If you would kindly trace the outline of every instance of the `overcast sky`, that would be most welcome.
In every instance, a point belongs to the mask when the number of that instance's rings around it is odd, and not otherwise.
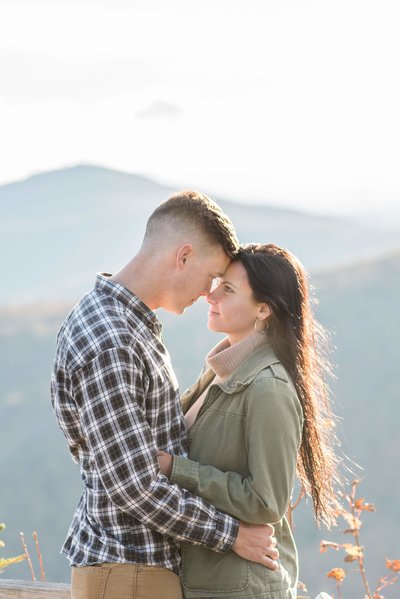
[[[186,0],[52,0],[0,1],[0,184],[26,177],[33,173],[85,162],[147,175],[178,187],[189,186],[243,200],[259,201],[321,211],[348,212],[377,203],[384,207],[400,200],[400,2],[396,0],[203,0],[197,3]]]

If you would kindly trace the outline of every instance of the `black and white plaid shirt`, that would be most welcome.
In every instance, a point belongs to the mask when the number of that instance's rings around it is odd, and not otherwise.
[[[163,566],[178,573],[180,564],[179,541],[202,544],[219,552],[230,549],[236,537],[238,524],[235,519],[219,512],[210,504],[170,483],[159,471],[156,455],[157,448],[183,456],[187,455],[187,433],[180,406],[177,382],[166,350],[160,338],[161,326],[155,314],[133,294],[104,275],[98,275],[94,289],[81,300],[68,316],[59,333],[51,386],[53,406],[60,426],[67,439],[73,459],[79,464],[84,488],[66,539],[63,550],[72,565],[82,566],[106,562],[124,562]]]

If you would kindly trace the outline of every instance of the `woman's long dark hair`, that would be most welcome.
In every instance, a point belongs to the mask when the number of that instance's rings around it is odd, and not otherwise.
[[[248,244],[241,247],[235,259],[243,264],[256,301],[268,304],[272,311],[268,324],[268,335],[276,355],[292,378],[303,410],[304,420],[302,440],[297,469],[300,482],[307,493],[312,497],[316,520],[329,526],[335,522],[335,514],[338,503],[334,487],[341,482],[338,470],[338,459],[334,450],[336,439],[334,432],[335,421],[331,411],[328,389],[324,377],[330,370],[329,363],[325,357],[323,349],[326,339],[323,329],[315,319],[310,304],[309,289],[305,269],[293,254],[273,244]]]

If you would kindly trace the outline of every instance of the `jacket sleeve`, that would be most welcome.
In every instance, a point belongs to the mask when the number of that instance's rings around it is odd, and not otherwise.
[[[225,472],[211,466],[200,464],[191,460],[174,456],[171,482],[176,483],[209,501],[218,508],[244,521],[254,523],[274,523],[280,521],[286,512],[295,480],[297,456],[301,440],[303,419],[300,403],[293,389],[285,382],[277,378],[265,377],[254,382],[249,388],[245,429],[245,440],[248,457],[248,476],[229,471]]]

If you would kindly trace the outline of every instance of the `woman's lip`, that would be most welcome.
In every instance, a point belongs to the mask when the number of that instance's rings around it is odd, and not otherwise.
[[[220,314],[214,311],[211,311],[210,309],[209,314],[210,315],[218,315]]]

